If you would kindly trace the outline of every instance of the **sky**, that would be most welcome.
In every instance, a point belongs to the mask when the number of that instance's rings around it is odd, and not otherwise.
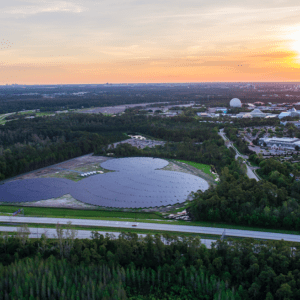
[[[209,0],[86,0],[82,1],[38,0],[11,0],[0,2],[0,84],[93,84],[97,83],[190,82],[245,82],[300,81],[300,0]]]

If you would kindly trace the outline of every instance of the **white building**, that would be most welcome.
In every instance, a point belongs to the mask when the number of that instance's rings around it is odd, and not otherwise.
[[[128,136],[134,139],[142,140],[146,140],[146,138],[142,136],[138,135],[133,135],[135,136],[132,135],[130,135]]]
[[[236,98],[233,98],[230,102],[230,107],[238,107],[238,108],[242,107],[242,103],[241,103],[240,99]]]
[[[284,149],[295,150],[295,148],[297,145],[300,149],[300,140],[297,138],[279,138],[275,137],[273,138],[260,138],[258,143],[262,146],[265,144],[269,147],[276,149]]]
[[[298,111],[294,108],[291,109],[285,112],[281,112],[278,117],[280,119],[284,118],[285,117],[300,117],[300,111]]]
[[[250,112],[251,116],[254,117],[262,117],[262,118],[266,117],[266,114],[262,112],[262,111],[258,109],[254,109],[254,110]]]
[[[252,115],[249,113],[242,112],[238,114],[234,117],[239,118],[252,118]]]

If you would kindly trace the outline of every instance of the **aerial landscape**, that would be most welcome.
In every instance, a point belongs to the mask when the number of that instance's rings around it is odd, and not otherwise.
[[[84,299],[179,300],[195,299],[230,300],[295,300],[300,299],[300,42],[299,3],[293,0],[257,1],[186,1],[144,2],[117,0],[106,2],[18,0],[1,4],[0,63],[0,300]]]

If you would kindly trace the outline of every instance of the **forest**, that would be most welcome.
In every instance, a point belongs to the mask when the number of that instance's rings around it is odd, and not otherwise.
[[[244,118],[237,118],[232,120],[233,124],[234,127],[243,128],[258,126],[276,126],[280,124],[280,120],[277,118],[252,118],[248,119]]]
[[[95,231],[90,239],[81,240],[74,238],[47,239],[44,235],[39,239],[30,239],[25,235],[8,236],[4,235],[0,236],[0,299],[139,299],[178,299],[211,299],[218,300],[233,299],[237,300],[258,299],[300,299],[300,249],[291,243],[280,241],[256,241],[251,239],[216,241],[210,250],[202,245],[199,238],[162,235],[139,237],[134,233],[123,232],[117,239],[108,235],[104,236]]]
[[[159,91],[152,90],[151,92],[142,90],[138,88],[132,90],[125,86],[112,88],[103,86],[98,87],[88,86],[83,87],[77,86],[34,86],[36,87],[18,88],[8,88],[10,87],[0,89],[0,114],[15,112],[26,110],[54,111],[69,109],[78,109],[94,107],[99,107],[120,105],[129,104],[164,102],[166,99],[171,100],[175,103],[178,101],[182,103],[181,99],[171,99],[164,89],[160,89]],[[75,93],[81,93],[84,89],[84,93],[79,96]]]
[[[4,126],[0,128],[0,180],[22,173],[37,169],[75,157],[93,152],[97,154],[104,154],[109,144],[128,138],[127,133],[144,134],[155,138],[177,143],[174,147],[182,159],[188,159],[196,155],[199,162],[212,164],[220,168],[226,165],[234,155],[226,149],[222,140],[213,124],[209,124],[199,127],[197,120],[191,117],[178,117],[170,119],[163,119],[159,117],[149,117],[142,115],[137,115],[133,112],[115,117],[106,116],[101,114],[96,115],[71,113],[52,117],[37,117],[33,119],[20,119],[9,122]],[[173,145],[163,150],[165,157],[171,154]]]
[[[22,119],[9,122],[7,125],[0,128],[0,179],[8,178],[15,175],[51,165],[75,157],[94,152],[98,149],[110,143],[122,140],[128,137],[123,134],[118,132],[104,132],[100,134],[96,132],[92,132],[84,131],[84,125],[80,124],[80,114],[78,118],[51,117],[45,118],[41,117],[29,120]]]
[[[211,188],[204,192],[199,191],[194,194],[194,200],[190,205],[188,211],[194,220],[204,220],[224,222],[235,224],[243,224],[249,226],[257,226],[267,228],[283,228],[291,230],[300,230],[300,182],[295,180],[295,176],[299,173],[299,164],[283,163],[272,159],[262,160],[259,166],[262,168],[258,170],[263,179],[257,182],[253,179],[249,179],[237,161],[233,161],[230,165],[225,167],[222,171],[219,184],[215,188]],[[292,176],[289,174],[296,174]]]

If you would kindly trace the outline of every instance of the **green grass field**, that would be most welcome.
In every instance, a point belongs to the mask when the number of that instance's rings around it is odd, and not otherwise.
[[[37,112],[36,115],[37,117],[46,116],[54,114],[54,112]]]
[[[212,168],[208,165],[194,162],[182,160],[176,160],[178,161],[192,166],[202,171],[206,174],[213,176],[213,175],[210,170]]]
[[[106,219],[110,219],[115,220],[115,218],[128,219],[134,219],[136,218],[141,220],[146,219],[146,220],[150,219],[159,219],[163,220],[163,216],[159,213],[153,212],[150,213],[146,212],[129,212],[118,210],[120,211],[96,210],[67,209],[63,208],[54,208],[32,207],[23,207],[25,216],[31,216],[52,217],[69,218]],[[19,207],[15,206],[4,205],[0,205],[0,213],[12,213],[16,211]]]
[[[81,181],[79,180],[84,179],[78,175],[80,175],[80,174],[73,172],[64,171],[64,172],[55,173],[53,174],[49,174],[43,177],[50,178],[50,177],[59,178],[65,178],[73,181],[76,182]]]

